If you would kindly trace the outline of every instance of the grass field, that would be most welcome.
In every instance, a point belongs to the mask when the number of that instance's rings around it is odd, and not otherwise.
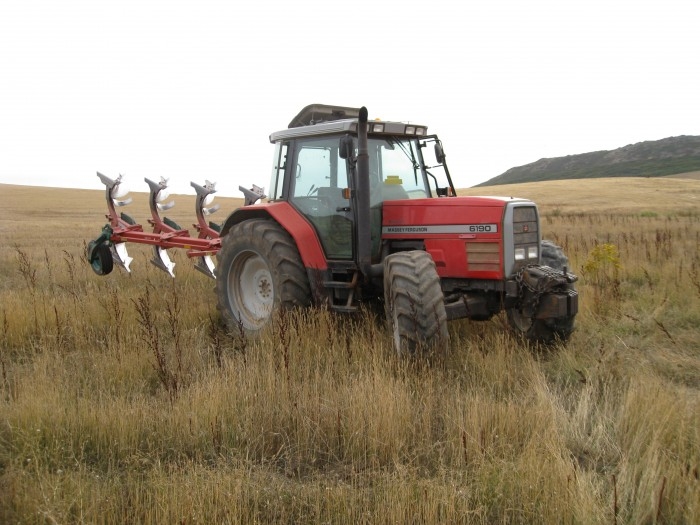
[[[146,246],[130,246],[133,274],[94,275],[83,257],[86,241],[97,236],[106,219],[103,192],[0,185],[0,523],[423,523],[700,524],[700,179],[613,179],[540,183],[464,190],[462,194],[495,194],[528,197],[539,203],[543,233],[563,246],[579,279],[580,307],[576,330],[566,347],[528,348],[509,334],[503,316],[487,322],[451,322],[451,351],[430,363],[397,359],[381,320],[368,311],[354,318],[314,310],[282,316],[259,341],[224,333],[218,322],[212,281],[195,271],[183,253],[174,253],[176,280],[152,266]],[[179,196],[169,216],[185,227],[194,222],[194,196]],[[144,224],[148,215],[145,194],[134,194],[135,202],[124,210]],[[217,199],[223,210],[232,210],[241,200]]]

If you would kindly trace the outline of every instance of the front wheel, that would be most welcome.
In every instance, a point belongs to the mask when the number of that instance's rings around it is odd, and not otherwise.
[[[543,239],[541,242],[541,254],[540,261],[542,265],[548,266],[557,270],[562,270],[569,265],[568,257],[564,253],[563,249],[552,241]]]
[[[311,301],[308,279],[297,248],[291,236],[274,221],[262,219],[251,219],[235,225],[222,240],[222,246],[217,256],[216,277],[216,287],[219,310],[228,328],[233,331],[242,329],[249,335],[256,335],[267,325],[278,310],[288,308],[309,306]]]
[[[384,284],[385,312],[388,325],[392,335],[395,349],[400,354],[415,354],[420,351],[447,347],[449,338],[444,298],[436,268],[433,260],[429,253],[416,250],[389,255],[384,261]]]

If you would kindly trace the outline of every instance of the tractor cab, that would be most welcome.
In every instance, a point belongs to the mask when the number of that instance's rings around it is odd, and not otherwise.
[[[272,134],[269,139],[275,146],[270,192],[270,201],[287,201],[314,226],[328,260],[354,260],[357,254],[353,241],[356,237],[358,200],[369,203],[371,250],[371,262],[378,263],[381,257],[382,206],[385,201],[441,197],[454,194],[441,145],[436,136],[427,136],[427,126],[377,120],[368,122],[367,131],[367,173],[357,170],[358,141],[357,136],[357,109],[315,104],[304,108],[292,121],[289,128]],[[438,183],[434,170],[439,170],[443,186]]]

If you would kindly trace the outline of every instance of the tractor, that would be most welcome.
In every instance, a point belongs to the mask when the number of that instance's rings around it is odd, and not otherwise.
[[[367,109],[313,104],[303,108],[286,129],[270,134],[274,152],[268,196],[261,187],[241,188],[246,202],[218,225],[205,218],[219,208],[211,205],[216,184],[191,184],[196,192],[197,237],[160,214],[167,209],[167,180],[149,181],[152,232],[147,232],[127,214],[118,214],[115,207],[126,204],[121,177],[113,179],[97,173],[105,186],[109,221],[99,237],[89,243],[87,257],[96,274],[109,274],[115,262],[129,272],[131,260],[126,249],[127,241],[153,245],[153,263],[173,277],[174,264],[166,253],[169,248],[185,248],[201,272],[215,280],[218,308],[228,328],[254,336],[266,328],[279,310],[314,305],[345,313],[357,312],[364,304],[382,305],[396,352],[408,355],[449,343],[447,321],[462,318],[484,321],[505,310],[509,328],[527,340],[548,344],[570,338],[578,308],[577,277],[568,271],[566,257],[557,245],[542,239],[537,205],[527,199],[508,197],[477,197],[457,196],[447,165],[444,147],[436,135],[429,135],[425,125],[369,119]]]

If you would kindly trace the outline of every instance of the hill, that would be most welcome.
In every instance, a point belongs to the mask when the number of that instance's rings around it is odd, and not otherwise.
[[[605,150],[553,158],[544,158],[526,165],[512,168],[500,175],[478,185],[485,186],[554,180],[611,177],[657,177],[678,174],[700,170],[700,136],[677,136],[654,141],[646,141],[629,145],[613,150]]]

